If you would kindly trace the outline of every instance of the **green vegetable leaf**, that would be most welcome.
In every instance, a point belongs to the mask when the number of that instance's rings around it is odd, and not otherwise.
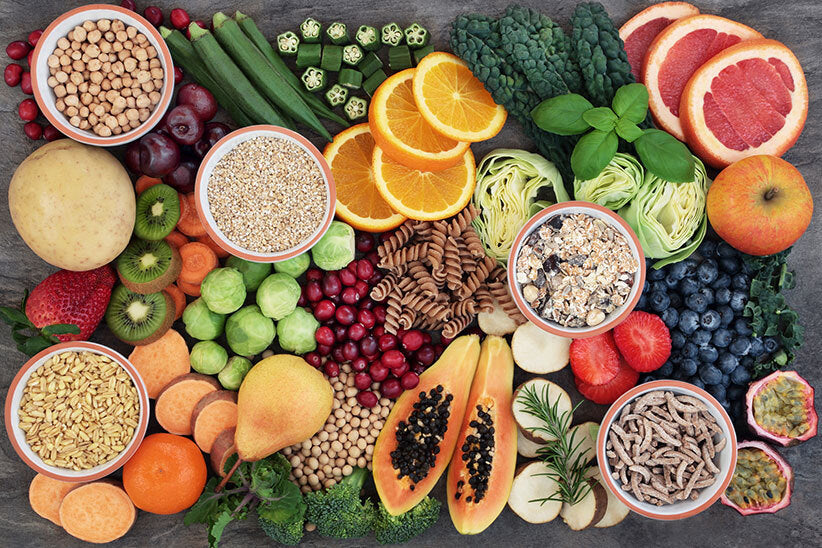
[[[223,510],[209,526],[208,531],[208,539],[210,548],[217,548],[223,532],[226,526],[234,519],[230,511],[226,510]]]
[[[41,332],[46,335],[74,334],[80,334],[80,329],[77,325],[73,324],[55,324],[44,327]]]
[[[644,166],[651,172],[663,180],[671,182],[690,182],[694,180],[694,159],[686,146],[668,133],[657,129],[647,129],[634,143],[637,152]]]
[[[29,338],[18,347],[22,352],[30,356],[32,356],[53,345],[56,343],[45,336],[40,335]]]
[[[616,92],[612,103],[613,111],[621,118],[630,121],[636,124],[643,122],[646,116],[649,104],[649,97],[647,88],[643,84],[633,83],[620,87]]]
[[[582,180],[593,179],[605,168],[617,152],[618,144],[618,138],[615,131],[606,132],[598,130],[593,130],[581,138],[574,149],[571,158],[571,165],[576,177]]]
[[[583,120],[597,130],[606,131],[610,131],[615,128],[618,118],[610,108],[606,107],[596,107],[585,112],[582,116]]]
[[[615,129],[620,138],[630,143],[631,143],[643,135],[643,130],[638,127],[637,124],[626,118],[622,118],[617,121]]]
[[[188,526],[194,523],[207,523],[209,516],[215,512],[219,504],[220,495],[216,494],[214,491],[220,479],[215,477],[210,479],[207,483],[199,499],[190,508],[186,513],[183,520],[184,525]]]
[[[544,100],[532,110],[531,115],[537,126],[546,131],[560,135],[576,135],[586,131],[592,126],[583,119],[583,115],[594,107],[589,101],[579,94],[567,94]]]
[[[21,310],[9,307],[0,307],[0,318],[6,323],[12,326],[16,324],[21,324],[27,327],[35,327],[28,318]]]

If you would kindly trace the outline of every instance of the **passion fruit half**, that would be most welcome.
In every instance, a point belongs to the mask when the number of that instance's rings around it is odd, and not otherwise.
[[[790,504],[794,476],[791,466],[772,448],[763,442],[755,441],[746,441],[738,444],[736,467],[730,483],[720,498],[721,503],[736,509],[742,515],[765,513],[774,513]]]
[[[746,396],[747,416],[748,423],[757,435],[784,446],[791,446],[816,436],[818,418],[814,405],[814,390],[807,381],[794,371],[778,371],[751,384]]]

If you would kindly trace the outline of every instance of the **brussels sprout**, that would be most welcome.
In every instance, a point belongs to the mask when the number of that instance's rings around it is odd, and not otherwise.
[[[218,379],[224,389],[231,390],[238,390],[245,376],[252,366],[251,362],[246,358],[239,356],[232,356],[228,361],[224,368],[218,373]]]
[[[258,263],[245,260],[235,256],[231,256],[226,259],[226,266],[236,269],[242,274],[244,283],[246,287],[247,292],[252,292],[256,291],[260,284],[271,272],[271,263]]]
[[[193,346],[190,353],[190,363],[192,368],[199,373],[211,375],[216,374],[224,368],[228,360],[228,353],[222,346],[213,341],[200,341]]]
[[[299,307],[278,322],[277,326],[280,336],[279,342],[282,349],[300,355],[310,352],[316,349],[315,333],[320,324],[309,311],[303,308]]]
[[[310,258],[307,252],[286,260],[274,263],[274,270],[279,273],[287,274],[296,279],[304,273],[306,272],[310,264]]]
[[[253,356],[265,349],[272,343],[276,335],[276,329],[273,321],[262,314],[259,307],[255,305],[249,305],[242,308],[230,316],[226,323],[226,339],[232,351],[241,356]]]
[[[311,249],[311,255],[316,265],[323,270],[338,270],[348,265],[355,258],[355,235],[352,227],[340,221],[332,221],[327,231],[317,243]]]
[[[295,309],[301,293],[300,287],[294,278],[287,274],[281,273],[276,273],[267,277],[260,285],[256,294],[256,301],[261,310],[264,315],[277,321],[283,318],[289,314]]]
[[[239,309],[245,301],[246,293],[243,276],[239,271],[233,268],[227,267],[214,269],[206,275],[201,284],[201,297],[211,311],[222,314],[229,314]]]
[[[210,310],[202,298],[198,298],[186,306],[182,316],[186,331],[191,337],[201,340],[210,340],[219,336],[223,333],[226,320],[226,315],[216,313]]]

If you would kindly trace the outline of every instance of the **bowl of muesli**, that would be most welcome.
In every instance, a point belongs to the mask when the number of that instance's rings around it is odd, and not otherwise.
[[[543,210],[530,219],[517,235],[508,261],[508,280],[512,295],[519,309],[530,321],[547,331],[559,336],[571,338],[585,338],[595,336],[612,328],[626,318],[638,301],[644,284],[646,269],[641,245],[631,227],[613,211],[589,202],[571,201],[557,204]]]

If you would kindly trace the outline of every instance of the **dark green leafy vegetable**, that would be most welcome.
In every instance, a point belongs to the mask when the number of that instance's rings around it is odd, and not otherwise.
[[[589,101],[579,94],[566,94],[542,101],[530,114],[537,126],[546,131],[560,135],[578,135],[590,129],[591,125],[583,119],[583,115],[594,107]]]
[[[404,29],[404,34],[406,42],[412,49],[416,49],[424,47],[427,45],[430,37],[429,31],[415,21],[414,23]]]
[[[618,120],[616,115],[609,107],[596,107],[585,112],[582,117],[585,122],[595,129],[602,131],[608,132],[614,129]]]
[[[397,516],[390,515],[382,503],[379,504],[374,526],[376,540],[382,544],[399,544],[404,543],[421,534],[437,522],[440,513],[441,503],[435,499],[427,496],[411,510]]]
[[[587,180],[595,178],[608,164],[617,152],[618,144],[618,138],[615,131],[604,131],[596,129],[580,138],[571,155],[571,166],[578,179]]]
[[[689,182],[694,180],[694,159],[687,147],[681,142],[668,133],[657,129],[647,129],[633,143],[640,159],[647,170],[662,179],[671,182]]]
[[[327,490],[308,493],[305,497],[307,521],[316,525],[319,534],[326,537],[341,539],[356,538],[369,534],[373,527],[376,513],[373,503],[367,499],[363,501],[360,497],[360,492],[369,473],[367,469],[357,468],[354,472]]]

